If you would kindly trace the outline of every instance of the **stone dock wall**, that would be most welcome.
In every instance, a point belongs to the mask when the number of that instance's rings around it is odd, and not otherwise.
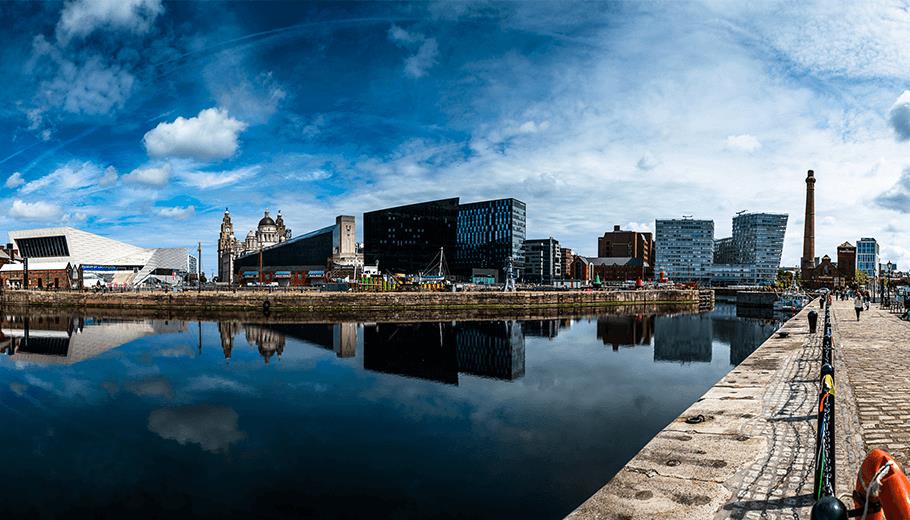
[[[681,519],[776,518],[808,518],[812,500],[816,416],[821,336],[808,333],[806,314],[812,309],[808,306],[780,328],[787,335],[774,334],[685,411],[662,430],[601,489],[569,516],[572,520],[677,518]],[[838,402],[838,460],[844,460],[846,468],[837,476],[848,480],[855,470],[847,462],[853,449],[849,435],[844,435],[851,411],[848,403]]]
[[[0,304],[8,306],[77,309],[140,309],[214,311],[262,311],[267,307],[270,313],[292,312],[296,313],[401,312],[475,310],[525,311],[531,309],[591,309],[600,307],[671,305],[705,308],[713,305],[713,292],[691,290],[577,291],[523,291],[510,293],[496,292],[395,292],[383,293],[305,292],[266,291],[149,293],[114,293],[26,291],[17,290],[0,293]]]

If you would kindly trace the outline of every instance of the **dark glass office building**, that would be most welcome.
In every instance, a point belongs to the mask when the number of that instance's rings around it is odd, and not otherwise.
[[[442,247],[450,269],[456,250],[456,234],[459,206],[459,198],[451,198],[390,208],[364,213],[364,248],[365,264],[374,265],[378,262],[381,271],[386,272],[419,273],[427,269]]]
[[[470,276],[472,269],[496,269],[500,281],[509,257],[513,257],[513,267],[520,269],[523,257],[522,248],[526,235],[526,203],[513,198],[506,198],[458,205],[457,247],[454,268],[457,275]]]

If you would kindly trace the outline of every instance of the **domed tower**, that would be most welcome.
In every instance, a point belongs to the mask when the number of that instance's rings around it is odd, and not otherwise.
[[[279,209],[275,223],[277,228],[278,240],[279,243],[286,241],[290,238],[290,231],[286,227],[280,210]]]
[[[223,216],[218,243],[218,279],[222,282],[233,283],[233,262],[236,255],[236,251],[237,245],[230,213],[227,207]]]
[[[269,211],[265,209],[263,218],[259,222],[256,234],[256,238],[260,247],[267,247],[278,243],[278,228],[275,221],[269,216]]]
[[[243,249],[247,252],[258,251],[259,247],[257,240],[257,234],[253,230],[249,230],[244,242],[244,246]]]

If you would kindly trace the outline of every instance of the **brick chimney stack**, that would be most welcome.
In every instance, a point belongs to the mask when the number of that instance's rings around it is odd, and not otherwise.
[[[809,170],[806,179],[806,199],[804,225],[804,234],[803,255],[801,261],[801,268],[804,280],[808,279],[808,272],[815,268],[815,218],[814,195],[814,187],[816,181],[813,170]]]

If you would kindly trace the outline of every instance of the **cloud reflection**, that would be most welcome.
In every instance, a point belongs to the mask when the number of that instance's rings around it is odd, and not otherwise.
[[[180,445],[191,444],[198,444],[202,449],[213,453],[226,452],[230,445],[245,438],[246,434],[238,429],[238,414],[232,408],[212,405],[192,405],[158,409],[151,412],[148,422],[148,429],[165,439],[177,441]]]

